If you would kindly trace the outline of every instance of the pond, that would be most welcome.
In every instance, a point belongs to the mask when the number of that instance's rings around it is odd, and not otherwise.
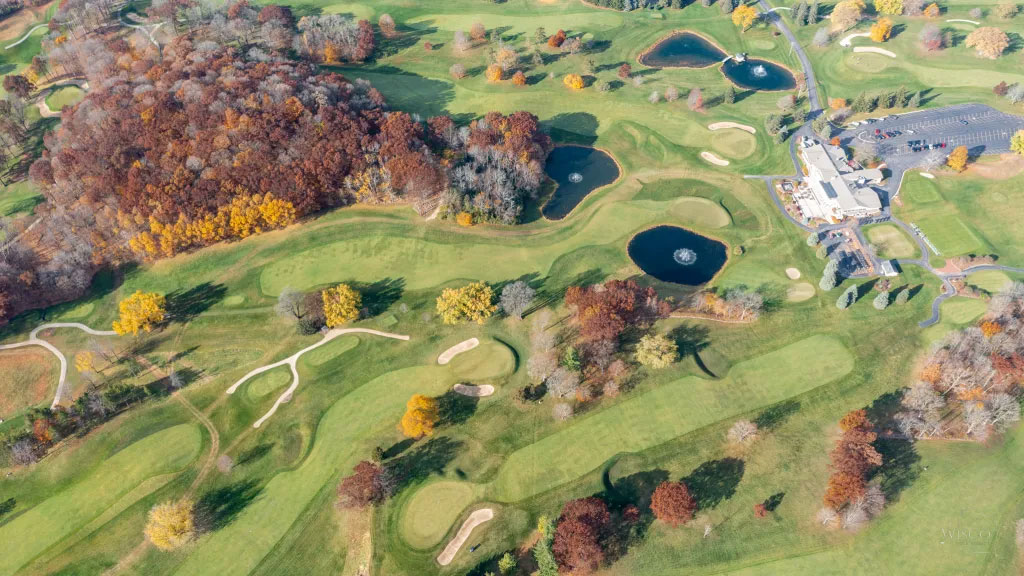
[[[672,35],[660,41],[641,56],[640,62],[646,66],[659,67],[671,67],[704,68],[723,61],[727,55],[710,41],[696,34],[688,32],[681,32]]]
[[[742,64],[731,59],[725,62],[721,69],[724,75],[740,88],[751,90],[769,91],[790,90],[796,87],[795,77],[787,68],[769,61],[752,58],[748,58]]]
[[[727,259],[727,250],[725,244],[698,234],[686,229],[674,226],[662,225],[644,231],[633,237],[628,246],[627,251],[629,256],[637,266],[647,274],[661,281],[692,286],[697,286],[709,282],[724,265]]]
[[[570,145],[557,147],[548,155],[545,172],[558,185],[551,197],[543,206],[542,213],[547,219],[558,220],[564,218],[592,191],[612,183],[620,176],[619,167],[612,157],[603,151],[590,147]]]

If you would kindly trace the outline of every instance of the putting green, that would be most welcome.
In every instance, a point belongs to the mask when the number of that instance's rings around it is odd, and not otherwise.
[[[476,347],[466,352],[461,353],[454,357],[448,365],[455,376],[461,379],[477,381],[502,377],[511,374],[515,368],[515,358],[510,348],[502,343],[492,340],[484,340]]]
[[[43,551],[84,526],[114,505],[121,504],[121,498],[149,479],[181,470],[200,454],[201,436],[198,426],[191,424],[183,424],[156,432],[132,444],[108,458],[86,477],[56,494],[0,527],[0,574],[12,574]]]
[[[258,376],[251,381],[246,388],[246,393],[248,397],[254,400],[258,400],[275,391],[286,386],[291,382],[292,376],[288,366],[280,366]]]
[[[731,219],[727,211],[714,201],[698,197],[684,197],[673,203],[669,211],[672,216],[680,219],[682,223],[711,228],[722,228],[731,224]]]
[[[333,359],[358,346],[360,341],[357,336],[349,334],[341,336],[322,346],[302,356],[300,362],[307,362],[314,366],[320,366]]]
[[[894,63],[892,59],[879,54],[869,53],[856,53],[850,52],[843,61],[845,65],[854,70],[861,72],[867,72],[871,73],[880,72],[884,70]]]
[[[835,380],[853,370],[854,358],[842,343],[832,336],[815,335],[764,355],[738,364],[721,380],[707,380],[695,377],[687,377],[662,386],[601,411],[582,417],[572,426],[550,435],[511,454],[499,470],[488,490],[488,496],[503,502],[516,502],[557,487],[593,470],[618,453],[639,451],[667,441],[717,421],[798,395]]]
[[[480,489],[473,484],[453,481],[438,481],[425,486],[417,491],[406,504],[399,520],[399,533],[404,542],[414,549],[428,549],[440,542],[465,509],[477,499]]]
[[[916,222],[928,237],[945,257],[957,256],[968,253],[981,247],[981,242],[974,233],[959,217],[952,215],[937,215],[921,219]]]
[[[749,157],[756,149],[756,140],[755,136],[745,131],[733,128],[718,130],[711,133],[710,141],[712,149],[724,156],[733,159],[741,159]]]
[[[868,228],[866,232],[869,241],[878,248],[879,256],[886,259],[897,258],[908,258],[917,255],[918,251],[917,247],[909,237],[899,228],[891,224],[883,224]]]
[[[991,293],[996,293],[1001,291],[1011,280],[1009,276],[1003,272],[998,270],[989,270],[970,274],[967,279],[968,283],[976,286]]]
[[[44,100],[52,112],[60,112],[64,106],[69,106],[74,104],[81,100],[84,96],[84,92],[80,88],[73,86],[65,86],[57,89],[50,93]]]

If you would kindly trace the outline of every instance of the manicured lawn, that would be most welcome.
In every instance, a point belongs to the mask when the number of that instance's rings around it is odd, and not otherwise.
[[[725,130],[719,130],[711,133],[710,140],[711,148],[715,151],[720,152],[722,156],[732,159],[741,159],[750,156],[754,151],[756,147],[756,140],[755,136],[741,130],[735,129],[727,129]]]
[[[73,86],[66,86],[55,90],[46,97],[46,105],[53,111],[60,111],[66,106],[70,106],[75,104],[83,98],[84,93],[80,88]]]
[[[670,383],[580,421],[511,455],[498,473],[488,492],[489,496],[502,501],[515,502],[546,491],[591,471],[616,453],[640,451],[730,416],[771,404],[801,393],[841,376],[853,368],[853,358],[840,342],[820,334],[733,367],[725,380],[715,381],[687,378]],[[808,365],[805,360],[812,356],[818,360]]]
[[[401,536],[410,547],[421,549],[431,548],[441,542],[465,509],[479,497],[479,490],[470,484],[457,482],[441,481],[427,485],[416,492],[405,508],[400,521]]]
[[[902,196],[915,204],[925,204],[942,200],[938,187],[934,180],[926,178],[918,172],[910,171],[905,174],[899,191]]]
[[[968,283],[983,289],[991,293],[996,293],[1002,290],[1012,280],[1005,272],[995,270],[973,273],[968,276]]]
[[[481,341],[479,346],[469,351],[461,353],[451,360],[449,367],[457,377],[469,380],[485,380],[503,377],[512,373],[516,367],[516,360],[508,346],[496,341]]]
[[[980,240],[961,219],[953,215],[937,215],[923,218],[915,222],[938,249],[943,256],[949,257],[968,253],[982,247]]]
[[[908,258],[915,257],[918,252],[918,247],[901,229],[894,225],[888,224],[869,227],[866,231],[867,239],[878,248],[878,255],[883,258]]]

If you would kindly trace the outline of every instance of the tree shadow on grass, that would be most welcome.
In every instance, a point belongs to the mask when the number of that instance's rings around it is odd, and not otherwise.
[[[456,456],[463,443],[447,437],[435,437],[400,457],[393,459],[386,464],[386,469],[393,474],[396,479],[396,494],[404,488],[422,481],[432,474],[442,474],[446,468]]]
[[[562,142],[586,145],[591,145],[597,140],[597,133],[600,123],[595,115],[584,112],[573,112],[569,113],[561,113],[546,121],[541,122],[542,127],[557,141]]]
[[[707,461],[702,464],[683,480],[697,504],[699,510],[715,508],[721,502],[730,498],[735,494],[736,488],[743,476],[745,466],[742,460],[734,458],[723,458],[725,459]]]
[[[904,393],[904,389],[890,392],[881,395],[872,402],[866,409],[867,418],[874,424],[875,429],[884,434],[886,430],[892,429],[896,427],[894,416],[903,408],[901,403]]]
[[[372,283],[349,282],[351,286],[361,294],[363,307],[371,318],[384,312],[402,297],[406,283],[403,277],[395,278],[387,277]]]
[[[237,466],[242,466],[257,461],[270,452],[274,445],[273,443],[261,443],[240,453],[237,458],[235,464]]]
[[[882,457],[882,465],[874,472],[874,477],[880,478],[880,486],[888,501],[893,502],[897,500],[902,492],[916,481],[922,471],[920,455],[916,451],[913,441],[909,439],[890,437],[877,439],[873,445]]]
[[[452,426],[464,423],[475,413],[480,398],[463,395],[458,393],[453,390],[449,390],[438,399],[440,417],[439,424],[444,425]]]
[[[168,320],[185,323],[191,320],[222,300],[227,292],[226,286],[219,283],[204,282],[185,291],[179,290],[172,292],[166,296],[166,308]]]
[[[754,422],[760,430],[768,431],[776,428],[786,421],[790,416],[798,411],[800,407],[800,403],[792,400],[787,400],[764,409],[755,419]]]
[[[251,479],[215,489],[203,495],[196,504],[196,510],[197,522],[203,532],[213,531],[222,528],[228,524],[248,505],[254,500],[261,490],[257,485],[256,481]]]
[[[13,498],[8,498],[0,503],[0,519],[1,519],[16,508],[16,500]]]

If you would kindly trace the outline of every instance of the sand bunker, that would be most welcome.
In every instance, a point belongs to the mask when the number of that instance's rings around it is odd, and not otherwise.
[[[701,158],[713,164],[720,166],[729,166],[729,161],[721,158],[711,152],[706,151],[702,151],[700,154]]]
[[[735,128],[748,132],[751,134],[756,134],[756,129],[750,126],[734,122],[716,122],[708,125],[708,129],[713,131],[722,129]]]
[[[921,172],[920,175],[925,178],[930,179],[934,179],[935,177],[933,174],[925,172]]]
[[[470,350],[478,346],[480,343],[478,339],[474,337],[453,346],[442,353],[438,358],[438,364],[444,365],[449,363],[456,355]]]
[[[844,47],[848,47],[851,45],[851,41],[855,38],[862,37],[870,37],[870,33],[866,32],[861,33],[853,33],[847,36],[840,40],[839,44]]]
[[[802,276],[800,272],[797,268],[790,267],[785,270],[786,275],[789,279],[794,280],[798,279]]]
[[[494,515],[493,510],[489,508],[485,508],[474,512],[465,520],[455,537],[448,543],[442,552],[437,558],[438,563],[443,566],[450,564],[454,557],[468,538],[475,527],[492,519]]]
[[[457,393],[465,396],[474,397],[484,397],[492,395],[496,389],[491,385],[482,385],[480,386],[464,384],[455,384],[453,390]]]

